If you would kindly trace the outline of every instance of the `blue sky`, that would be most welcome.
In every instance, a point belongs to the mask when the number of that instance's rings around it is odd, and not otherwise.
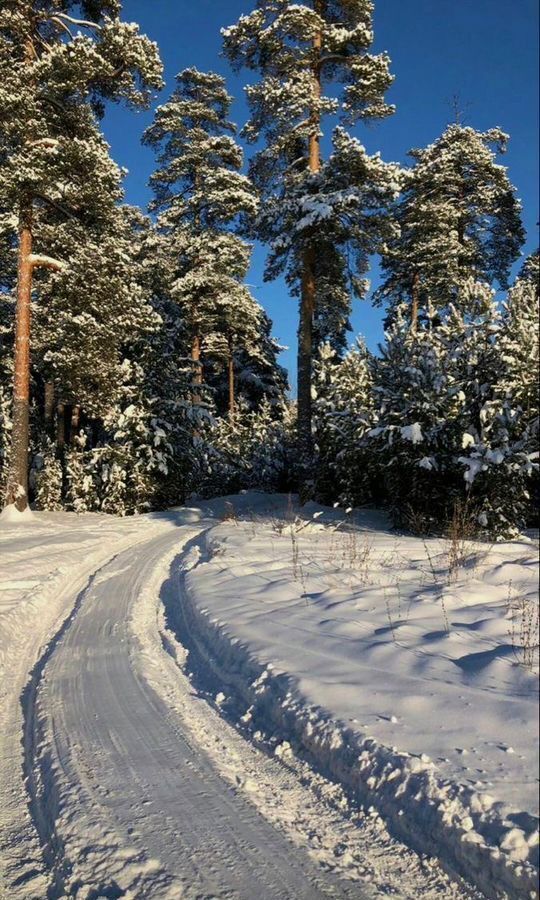
[[[380,151],[384,159],[405,162],[408,149],[432,143],[452,119],[451,98],[458,94],[466,113],[466,123],[483,130],[498,125],[511,135],[510,148],[503,159],[523,204],[528,239],[525,254],[537,247],[538,197],[538,0],[411,0],[375,0],[375,49],[389,52],[396,81],[387,98],[398,107],[394,116],[374,126],[360,126],[356,132],[370,152]],[[233,75],[221,54],[220,29],[253,8],[253,0],[124,0],[124,18],[139,22],[143,31],[158,42],[165,65],[166,89],[156,102],[164,102],[172,88],[175,74],[188,66],[220,72],[227,77],[229,88],[235,99],[232,118],[241,126],[247,118],[242,78]],[[154,166],[153,153],[139,145],[142,132],[152,115],[114,108],[109,111],[103,124],[116,161],[130,170],[126,183],[127,201],[145,207],[150,196],[147,183]],[[255,249],[249,280],[253,291],[273,319],[275,337],[290,348],[281,358],[295,382],[296,303],[289,298],[284,283],[263,283],[264,247]],[[372,350],[382,338],[381,313],[364,300],[355,304],[353,323],[355,331],[363,334]],[[372,272],[372,284],[377,284],[377,271]]]

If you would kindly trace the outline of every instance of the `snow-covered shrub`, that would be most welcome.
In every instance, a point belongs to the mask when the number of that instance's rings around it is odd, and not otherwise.
[[[405,308],[400,306],[379,358],[374,361],[375,426],[368,434],[370,454],[373,458],[385,502],[389,505],[396,523],[420,531],[428,531],[439,528],[448,516],[461,488],[453,460],[453,450],[459,439],[459,422],[465,402],[464,394],[448,378],[444,346],[440,343],[431,308],[426,311],[426,327],[419,329],[411,328]]]
[[[527,488],[531,495],[527,515],[530,522],[537,523],[540,506],[540,481],[537,463],[538,457],[540,425],[540,363],[539,342],[540,296],[538,273],[538,251],[526,261],[503,309],[503,325],[500,337],[500,352],[504,366],[503,375],[499,381],[498,393],[512,409],[511,433],[517,452],[524,454],[522,458],[527,476]]]
[[[438,330],[438,335],[447,355],[447,369],[453,385],[465,395],[465,405],[460,417],[461,450],[453,448],[455,461],[462,469],[467,491],[476,510],[478,524],[485,531],[499,537],[512,537],[526,522],[529,496],[527,483],[536,466],[533,450],[526,445],[527,415],[519,402],[519,391],[510,374],[503,336],[503,317],[490,288],[471,279],[462,289],[459,306],[452,307]]]
[[[123,516],[178,504],[185,498],[187,488],[184,456],[179,454],[175,441],[178,436],[174,426],[154,414],[151,408],[132,404],[120,411],[116,410],[104,422],[110,438],[91,450],[73,449],[67,454],[68,494],[69,506],[77,511],[97,509],[107,513]]]
[[[504,352],[503,320],[490,288],[471,279],[461,288],[459,305],[450,305],[448,312],[435,314],[429,307],[423,311],[423,326],[411,328],[403,308],[399,308],[381,356],[374,364],[377,426],[368,435],[386,498],[397,523],[421,530],[442,530],[451,519],[456,502],[465,503],[479,530],[500,537],[511,537],[526,522],[529,499],[528,482],[536,467],[535,454],[528,441],[532,411],[524,412],[515,383],[509,378],[508,351]]]
[[[47,440],[44,449],[34,459],[30,480],[30,486],[35,498],[36,508],[42,510],[62,510],[63,472],[62,464],[55,454],[55,448],[51,441]]]
[[[214,423],[208,435],[207,470],[198,489],[207,496],[231,493],[244,489],[257,489],[270,492],[290,489],[294,476],[293,469],[293,425],[290,412],[285,409],[282,416],[276,419],[276,409],[266,400],[257,412],[241,412],[233,419],[220,419]]]
[[[371,371],[372,359],[363,342],[359,340],[356,347],[341,360],[333,348],[328,344],[321,345],[315,367],[314,388],[314,431],[317,456],[316,485],[317,494],[323,502],[339,502],[345,506],[360,505],[369,501],[372,495],[371,468],[366,446],[365,437],[373,423],[372,375]]]

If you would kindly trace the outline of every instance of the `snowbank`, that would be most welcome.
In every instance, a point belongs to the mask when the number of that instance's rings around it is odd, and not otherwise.
[[[213,670],[220,702],[228,703],[242,726],[272,735],[277,754],[299,753],[349,789],[365,807],[375,806],[398,836],[421,852],[433,853],[491,897],[535,897],[538,852],[536,756],[537,736],[535,655],[533,638],[538,564],[535,546],[527,539],[490,547],[398,536],[385,528],[380,516],[362,515],[353,529],[339,524],[333,511],[312,507],[312,522],[303,522],[281,506],[274,514],[232,519],[211,529],[185,559],[183,640],[191,647],[191,666]]]

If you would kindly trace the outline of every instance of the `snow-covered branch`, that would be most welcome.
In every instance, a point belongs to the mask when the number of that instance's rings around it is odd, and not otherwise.
[[[88,20],[78,19],[70,16],[65,13],[56,13],[57,17],[74,25],[78,27],[93,29],[100,31],[102,30],[101,26],[94,22]]]
[[[52,138],[43,138],[35,141],[30,142],[30,146],[35,147],[43,147],[51,149],[55,149],[58,148],[60,143],[59,140]]]
[[[34,254],[29,255],[29,261],[33,268],[44,268],[56,271],[62,271],[67,267],[65,262],[53,258],[46,255]]]
[[[351,61],[351,58],[347,56],[339,54],[330,54],[323,57],[318,61],[316,67],[320,71],[326,63],[346,63]]]

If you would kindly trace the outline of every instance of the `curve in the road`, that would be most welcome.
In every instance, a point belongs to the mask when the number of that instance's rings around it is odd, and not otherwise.
[[[34,767],[33,806],[52,871],[49,897],[74,896],[91,900],[98,897],[185,898],[189,900],[237,898],[243,900],[314,900],[324,897],[360,897],[358,889],[333,879],[275,829],[218,775],[203,752],[191,743],[177,715],[158,697],[133,662],[134,638],[128,625],[132,609],[155,565],[173,544],[181,544],[182,530],[177,528],[119,555],[98,571],[78,600],[78,609],[38,674],[26,736],[27,757]]]

